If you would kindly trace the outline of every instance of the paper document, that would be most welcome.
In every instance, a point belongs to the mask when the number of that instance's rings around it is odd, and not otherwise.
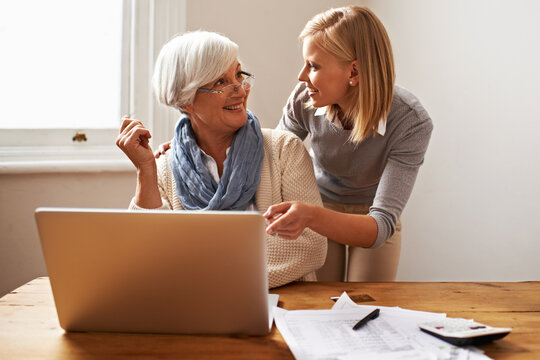
[[[458,348],[427,334],[423,333],[416,325],[420,322],[445,317],[445,314],[441,314],[409,310],[396,307],[368,306],[355,304],[344,292],[331,310],[300,310],[288,311],[277,307],[274,312],[274,319],[277,327],[297,360],[310,359],[357,359],[361,358],[372,359],[462,360],[485,359],[490,359],[472,348]],[[369,321],[358,330],[352,330],[355,324],[376,308],[380,309],[380,315],[376,319]]]
[[[271,330],[274,318],[274,312],[277,307],[279,298],[279,294],[268,294],[268,301],[269,327]]]
[[[413,350],[406,337],[394,329],[383,319],[371,321],[357,331],[352,329],[356,322],[369,313],[368,311],[348,310],[335,311],[331,310],[308,310],[288,311],[278,308],[275,312],[275,322],[282,335],[286,340],[296,359],[323,359],[334,358],[345,355],[354,350],[388,351],[407,350]]]

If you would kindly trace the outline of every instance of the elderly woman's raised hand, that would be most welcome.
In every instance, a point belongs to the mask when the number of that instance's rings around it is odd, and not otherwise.
[[[149,140],[151,137],[149,130],[138,120],[131,119],[126,116],[123,116],[119,135],[116,140],[116,144],[130,159],[137,169],[141,169],[148,165],[154,166],[155,160],[152,150],[149,144]]]

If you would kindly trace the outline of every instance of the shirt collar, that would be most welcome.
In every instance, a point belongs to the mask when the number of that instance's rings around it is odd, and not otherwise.
[[[384,136],[386,132],[386,123],[385,119],[380,119],[380,120],[378,124],[377,133],[381,135],[382,136]],[[327,111],[327,107],[319,107],[321,108],[316,108],[316,110],[314,114],[316,116],[321,116],[326,115]],[[339,127],[342,128],[341,122],[336,119],[332,119],[332,122]]]
[[[203,162],[213,179],[216,183],[219,183],[220,179],[219,173],[218,170],[217,163],[214,158],[209,155],[202,149],[200,149],[203,156]],[[229,146],[226,150],[226,155],[228,155],[230,148]]]
[[[319,107],[321,108],[316,108],[316,110],[314,114],[315,116],[319,116],[326,115],[326,107]]]
[[[382,136],[384,136],[386,132],[386,120],[382,118],[382,119],[379,120],[377,132]]]

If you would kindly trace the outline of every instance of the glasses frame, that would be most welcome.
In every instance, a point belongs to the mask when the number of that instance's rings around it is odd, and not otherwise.
[[[198,91],[217,94],[222,94],[224,93],[226,88],[231,87],[232,87],[234,92],[236,93],[240,87],[245,88],[243,89],[248,90],[244,87],[246,83],[250,85],[249,90],[254,85],[251,81],[255,79],[254,75],[245,71],[241,71],[241,74],[246,75],[246,79],[245,77],[240,84],[229,84],[223,87],[222,90],[218,90],[202,88],[197,88],[197,92]]]

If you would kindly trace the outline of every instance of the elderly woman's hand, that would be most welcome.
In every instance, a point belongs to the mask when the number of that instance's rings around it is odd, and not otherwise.
[[[145,128],[143,124],[139,121],[131,119],[126,116],[123,116],[119,135],[116,140],[116,144],[130,159],[137,169],[141,169],[147,165],[154,165],[155,159],[152,150],[149,145],[149,140],[151,137],[149,130]]]
[[[312,213],[313,205],[297,201],[293,201],[289,202],[285,202],[270,206],[266,212],[262,215],[266,218],[269,225],[266,229],[267,234],[277,235],[283,238],[293,240],[298,238],[302,233],[307,226],[308,228],[313,216]]]

